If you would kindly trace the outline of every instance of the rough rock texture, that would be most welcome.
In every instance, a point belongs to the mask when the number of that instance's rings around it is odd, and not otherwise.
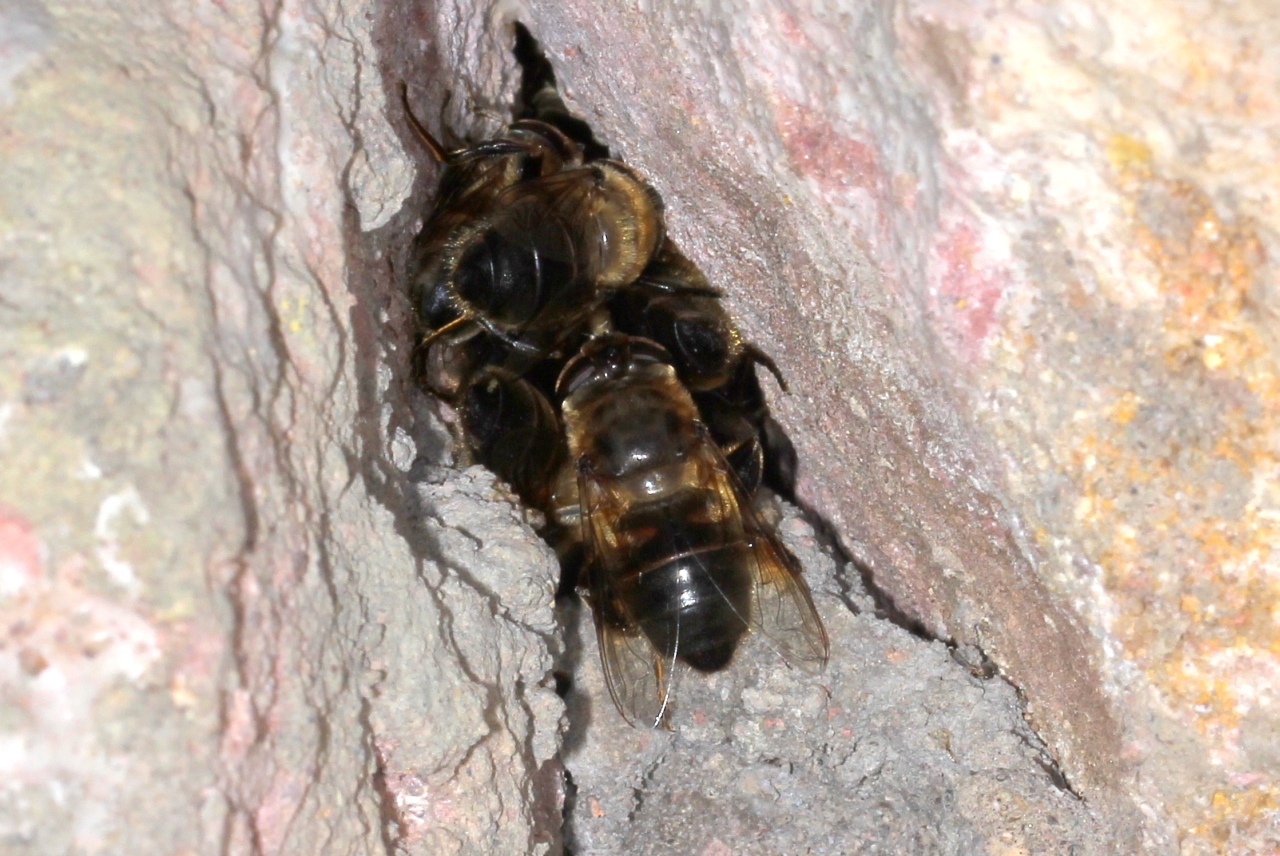
[[[1022,718],[1015,690],[1003,680],[967,667],[941,643],[924,641],[872,614],[875,607],[857,580],[820,548],[809,525],[789,514],[781,526],[785,539],[806,567],[836,655],[821,678],[787,670],[764,644],[749,644],[731,668],[709,679],[686,678],[679,688],[675,733],[630,729],[610,709],[596,657],[594,633],[582,628],[582,688],[569,698],[568,767],[573,779],[572,810],[565,836],[576,852],[597,854],[937,853],[1115,853],[1127,845],[1057,776],[1046,748]]]
[[[1062,602],[1074,604],[1103,646],[1106,687],[1125,711],[1125,757],[1134,762],[1144,800],[1167,806],[1181,852],[1273,853],[1280,847],[1277,697],[1280,510],[1280,378],[1275,261],[1280,227],[1277,19],[1268,4],[1143,3],[1049,6],[1029,13],[996,3],[957,10],[944,4],[908,5],[898,17],[903,55],[928,91],[944,137],[944,197],[933,245],[929,287],[950,348],[967,364],[974,411],[1001,449],[1014,502],[1045,579]]]
[[[1280,850],[1276,633],[1280,393],[1276,361],[1279,23],[1265,3],[801,4],[740,0],[715,3],[178,3],[0,0],[0,848],[17,853],[759,852],[1252,853]],[[515,80],[506,22],[519,17],[544,41],[573,106],[664,194],[674,237],[728,295],[732,313],[776,358],[794,390],[774,404],[802,454],[801,496],[857,563],[835,562],[794,515],[782,527],[806,563],[833,642],[833,662],[819,679],[790,672],[754,647],[715,679],[683,682],[675,735],[626,729],[602,691],[587,617],[553,609],[554,561],[502,487],[482,471],[453,469],[444,411],[408,385],[403,255],[435,177],[401,115],[399,82],[428,126],[454,141],[501,125]],[[573,671],[573,691],[557,697],[553,669]]]
[[[373,281],[349,281],[347,180],[377,149],[377,133],[361,134],[361,121],[385,128],[366,19],[351,23],[338,5],[49,5],[42,37],[31,41],[6,114],[0,171],[3,454],[0,472],[0,674],[4,678],[0,837],[9,853],[168,853],[547,852],[558,837],[560,795],[556,736],[563,707],[550,680],[555,562],[487,474],[422,471],[409,481],[415,442],[390,420],[411,421],[381,348],[404,344],[382,319],[388,294],[373,298]],[[383,197],[399,206],[411,169],[378,167]]]

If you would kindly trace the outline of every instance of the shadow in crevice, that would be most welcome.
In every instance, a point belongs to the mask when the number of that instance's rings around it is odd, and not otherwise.
[[[431,192],[432,169],[420,169],[406,203],[380,228],[363,232],[355,199],[353,168],[366,145],[357,121],[347,123],[356,153],[341,176],[348,202],[343,211],[343,235],[348,266],[347,281],[353,302],[346,320],[350,327],[358,409],[351,443],[343,449],[348,467],[371,500],[390,513],[395,531],[403,538],[417,562],[404,572],[423,576],[424,562],[440,552],[421,523],[423,516],[410,475],[399,468],[387,453],[400,431],[413,438],[421,458],[440,466],[448,463],[449,437],[439,426],[432,404],[412,388],[409,355],[413,332],[412,317],[402,289],[403,272],[416,221]],[[421,23],[434,16],[411,15],[409,9],[388,4],[380,8],[373,35],[383,67],[360,69],[361,73],[381,75],[384,92],[396,91],[388,82],[406,64],[407,42],[424,45],[417,64],[432,80],[443,79],[444,62]],[[372,785],[378,797],[383,848],[388,855],[402,851],[404,824],[377,741],[370,698],[364,698],[361,718],[365,743],[375,771]],[[413,138],[397,125],[405,149],[412,152]]]
[[[947,639],[942,639],[930,632],[923,622],[898,607],[891,596],[877,583],[870,565],[856,557],[845,546],[837,530],[828,520],[810,506],[797,498],[779,493],[800,510],[802,518],[813,528],[817,541],[837,562],[835,577],[842,601],[848,610],[856,614],[862,611],[855,601],[856,590],[859,586],[873,604],[875,617],[890,622],[917,638],[927,641],[941,641],[950,645]]]
[[[447,424],[447,409],[415,384],[414,346],[418,332],[406,286],[413,240],[429,207],[440,170],[423,147],[402,106],[401,87],[407,83],[414,104],[447,105],[456,99],[449,87],[454,76],[441,39],[432,29],[439,16],[433,2],[384,5],[377,10],[373,31],[379,65],[363,72],[378,75],[388,108],[387,118],[403,150],[419,167],[411,190],[400,209],[378,228],[362,231],[353,180],[354,158],[341,177],[349,201],[343,212],[343,233],[348,262],[348,287],[354,300],[349,315],[358,413],[351,441],[344,450],[347,464],[371,500],[385,509],[416,562],[404,572],[416,575],[434,599],[439,597],[431,568],[437,565],[488,600],[495,617],[504,613],[493,592],[468,569],[452,566],[436,534],[441,516],[423,500],[420,485],[446,480],[455,464],[455,443]],[[564,765],[559,761],[538,764],[531,744],[520,750],[531,777],[527,798],[536,821],[532,834],[555,853],[564,849],[559,780]],[[372,723],[367,715],[363,720],[377,775],[375,782],[384,829],[403,829],[403,819],[382,773],[385,760],[377,754]],[[494,733],[502,729],[499,697],[507,689],[488,685],[471,672],[461,649],[456,651],[464,671],[490,694],[484,717]],[[441,128],[444,106],[416,114],[436,136],[450,143],[463,137]],[[443,603],[438,603],[442,619],[438,628],[423,628],[441,634],[440,645],[457,647],[452,638],[452,621]],[[566,662],[555,639],[544,639],[557,664],[576,662],[571,651]],[[358,155],[364,147],[360,127],[354,121],[347,124]],[[401,851],[397,833],[387,833],[382,840],[388,854]],[[416,451],[411,462],[395,450],[408,448],[407,437]],[[509,690],[523,703],[525,690],[516,686]]]
[[[557,621],[562,633],[563,645],[555,667],[556,693],[564,700],[566,724],[558,754],[564,769],[564,801],[561,813],[561,834],[565,854],[581,852],[575,829],[577,802],[577,789],[566,763],[585,743],[593,715],[594,707],[591,697],[577,688],[574,676],[579,674],[583,654],[580,630],[585,610],[581,600],[573,590],[565,594],[558,594],[556,601]]]

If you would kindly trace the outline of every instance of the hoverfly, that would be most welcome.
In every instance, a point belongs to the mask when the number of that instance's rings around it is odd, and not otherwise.
[[[726,667],[747,630],[756,630],[789,664],[815,670],[827,661],[827,638],[795,559],[759,521],[731,466],[699,417],[697,406],[673,367],[670,355],[655,342],[609,333],[589,341],[565,367],[558,384],[568,448],[568,465],[575,471],[588,586],[606,678],[615,704],[630,723],[666,724],[675,676],[681,663],[707,674]]]
[[[516,121],[498,138],[448,152],[414,117],[405,98],[405,115],[434,159],[444,167],[434,205],[411,249],[411,300],[427,333],[418,350],[435,358],[421,361],[426,384],[441,395],[454,396],[481,365],[500,365],[518,374],[577,338],[597,305],[613,290],[633,283],[657,252],[665,234],[661,197],[627,165],[607,158],[608,150],[595,141],[585,124],[570,115],[555,87],[554,72],[527,30],[517,24],[517,52],[535,72],[526,75]],[[439,339],[443,347],[426,347]]]

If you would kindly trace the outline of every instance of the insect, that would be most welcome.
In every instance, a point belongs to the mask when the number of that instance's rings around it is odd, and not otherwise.
[[[548,517],[544,533],[567,569],[581,559],[581,582],[595,617],[605,672],[614,703],[629,723],[667,724],[676,674],[684,667],[711,673],[727,666],[747,630],[757,631],[788,663],[819,668],[828,656],[826,636],[796,562],[754,513],[754,496],[762,484],[789,496],[794,483],[794,450],[769,412],[754,368],[760,364],[782,380],[770,358],[743,339],[723,308],[720,294],[666,234],[661,197],[634,170],[617,160],[563,104],[550,63],[525,28],[516,24],[516,55],[525,71],[515,121],[497,138],[449,152],[405,112],[443,171],[436,201],[412,247],[410,296],[422,329],[416,359],[420,383],[454,405],[466,449]]]
[[[423,373],[429,387],[444,395],[454,395],[480,365],[502,365],[520,374],[578,337],[594,310],[611,292],[635,282],[662,244],[665,230],[660,196],[627,165],[611,159],[584,122],[570,114],[557,91],[553,69],[526,28],[516,24],[516,56],[526,70],[513,124],[498,138],[449,152],[438,143],[405,106],[410,123],[443,170],[434,208],[413,244],[411,298],[428,333],[423,346],[442,338],[445,347],[419,350],[435,356]]]
[[[794,493],[795,453],[788,439],[770,415],[753,367],[760,364],[770,371],[785,391],[786,385],[771,358],[743,339],[723,308],[720,291],[710,286],[702,272],[668,239],[632,287],[613,296],[609,309],[618,331],[654,340],[668,350],[681,381],[693,393],[703,419],[733,465],[743,486],[751,493],[762,483],[788,498]]]
[[[630,723],[665,724],[678,663],[708,674],[726,667],[747,629],[756,629],[783,658],[793,665],[817,669],[827,660],[827,639],[795,560],[758,519],[733,470],[700,418],[698,409],[663,348],[648,340],[608,333],[589,341],[564,369],[558,385],[571,466],[575,469],[589,589],[606,679],[616,705]]]

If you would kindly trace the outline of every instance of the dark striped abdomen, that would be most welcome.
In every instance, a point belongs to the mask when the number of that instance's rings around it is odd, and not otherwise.
[[[674,657],[703,672],[714,672],[726,666],[747,629],[752,599],[751,553],[746,541],[726,542],[726,532],[741,531],[708,517],[717,499],[712,492],[700,487],[687,487],[673,493],[631,506],[617,526],[633,538],[632,562],[610,584],[630,619],[647,637],[663,660]]]

